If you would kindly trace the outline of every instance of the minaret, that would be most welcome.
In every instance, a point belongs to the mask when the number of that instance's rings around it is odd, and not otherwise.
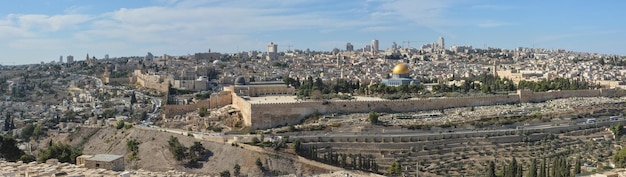
[[[342,80],[344,77],[344,72],[343,68],[341,68],[340,77]]]
[[[497,66],[498,68],[497,64],[497,61],[495,62],[494,63],[492,70],[493,73],[492,73],[494,77],[497,77],[498,76],[497,71]]]

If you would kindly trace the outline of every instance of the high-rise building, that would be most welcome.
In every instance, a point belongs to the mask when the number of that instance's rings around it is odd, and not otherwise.
[[[72,64],[74,61],[74,59],[72,55],[68,55],[66,58],[68,64]]]
[[[63,56],[61,55],[59,59],[59,63],[63,63]]]
[[[109,59],[109,55],[107,54],[105,54],[104,59],[107,60]]]
[[[354,47],[349,41],[346,45],[346,51],[353,51],[354,49]]]
[[[397,44],[394,42],[392,42],[392,46],[391,47],[393,51],[397,50]]]
[[[441,49],[445,49],[444,37],[443,39],[443,37],[439,37],[438,44],[440,48]]]
[[[152,61],[154,59],[154,55],[150,52],[149,51],[145,57],[145,60]]]
[[[375,54],[379,51],[379,41],[375,39],[373,41],[372,39],[371,50],[374,55]]]

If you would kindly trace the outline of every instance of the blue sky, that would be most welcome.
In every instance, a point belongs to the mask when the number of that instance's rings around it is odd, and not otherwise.
[[[339,1],[333,0],[259,0],[251,1],[229,0],[154,0],[138,1],[118,0],[96,1],[72,0],[22,0],[3,2],[0,8],[0,64],[4,65],[46,62],[58,59],[60,55],[72,55],[81,61],[87,53],[100,59],[106,54],[112,56],[142,56],[149,52],[158,55],[185,55],[209,50],[230,53],[238,51],[258,50],[265,51],[268,42],[278,43],[280,51],[286,50],[288,45],[301,49],[323,50],[344,49],[347,41],[360,48],[378,38],[382,50],[389,48],[392,41],[402,45],[402,41],[421,41],[410,43],[414,47],[426,43],[435,42],[440,35],[446,39],[446,45],[470,45],[480,48],[485,46],[511,49],[517,47],[558,48],[576,51],[626,55],[626,20],[625,1],[568,1],[564,0],[546,1],[535,0],[519,1],[475,0],[354,0]]]

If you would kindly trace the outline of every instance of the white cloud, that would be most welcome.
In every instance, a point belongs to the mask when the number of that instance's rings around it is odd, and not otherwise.
[[[40,31],[57,31],[64,28],[71,28],[81,23],[88,21],[90,17],[86,15],[75,14],[61,15],[56,15],[52,16],[36,14],[28,14],[26,15],[9,15],[12,17],[16,18],[18,23],[20,27],[27,29],[35,30]]]
[[[173,0],[155,0],[155,6],[132,8],[122,8],[97,14],[89,14],[88,7],[71,7],[66,9],[64,14],[9,14],[4,21],[0,18],[0,39],[9,36],[19,36],[5,43],[9,48],[20,49],[47,50],[51,52],[67,53],[67,51],[82,51],[93,53],[97,50],[112,54],[116,52],[149,51],[160,51],[172,54],[191,53],[212,48],[219,50],[227,49],[236,50],[264,49],[268,38],[283,38],[283,32],[304,31],[321,33],[335,31],[385,31],[390,29],[384,25],[389,23],[387,16],[397,14],[393,11],[380,13],[359,12],[335,10],[324,8],[328,3],[312,0],[282,1],[278,0],[241,1]],[[301,41],[295,41],[290,44],[296,44]],[[299,46],[303,47],[317,47],[315,46]]]
[[[392,12],[398,17],[412,22],[419,25],[427,27],[436,32],[446,36],[455,37],[455,35],[444,29],[447,27],[463,24],[453,19],[447,17],[446,11],[454,5],[463,1],[440,0],[436,1],[422,0],[398,0],[396,1],[384,1],[380,6],[379,11]]]

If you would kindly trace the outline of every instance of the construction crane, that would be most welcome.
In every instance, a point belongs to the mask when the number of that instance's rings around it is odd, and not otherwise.
[[[290,44],[288,44],[287,47],[288,47],[288,51],[291,51],[291,47],[294,47]]]
[[[410,46],[411,42],[425,42],[423,41],[416,41],[412,40],[408,40],[406,41],[401,41],[403,42],[403,46],[404,48],[404,44],[406,43],[409,45],[406,47],[410,49],[411,47],[411,44]]]

